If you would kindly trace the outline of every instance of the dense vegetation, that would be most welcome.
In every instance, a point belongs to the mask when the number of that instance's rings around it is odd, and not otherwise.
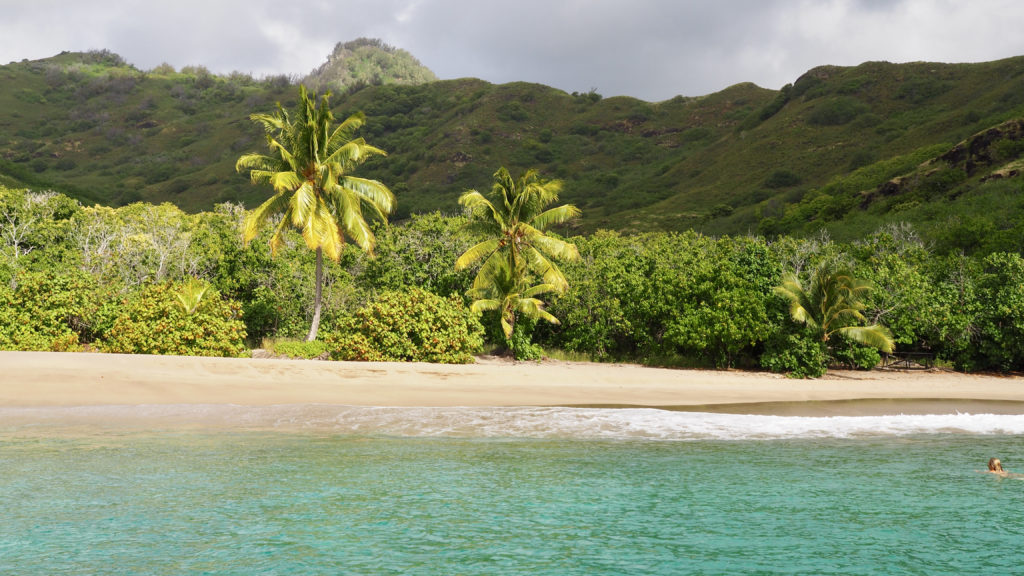
[[[898,353],[926,352],[943,363],[967,370],[1018,370],[1024,367],[1024,261],[1018,253],[996,252],[983,256],[937,254],[906,225],[885,227],[856,242],[840,243],[823,236],[807,239],[744,236],[715,238],[695,233],[654,232],[630,236],[608,231],[573,237],[581,259],[560,265],[570,288],[561,296],[551,292],[547,309],[561,323],[532,325],[532,342],[599,360],[632,360],[669,365],[764,368],[801,375],[820,374],[827,361],[868,368],[878,361],[878,352],[835,335],[826,346],[816,332],[790,318],[789,302],[775,290],[788,272],[805,281],[820,267],[845,270],[875,287],[862,295],[864,318],[889,327]],[[296,231],[287,233],[275,259],[265,242],[242,245],[243,213],[237,205],[223,204],[211,212],[188,214],[170,205],[134,204],[119,208],[83,207],[63,196],[2,188],[0,198],[0,347],[20,349],[73,350],[83,346],[116,351],[125,334],[151,327],[142,351],[173,352],[170,335],[194,333],[198,324],[213,330],[202,349],[185,353],[240,354],[241,319],[249,346],[258,346],[264,338],[301,338],[312,316],[311,282],[315,258]],[[495,346],[504,340],[495,317],[469,315],[466,294],[473,284],[473,271],[455,269],[455,260],[480,240],[470,235],[464,217],[431,213],[379,230],[375,258],[347,247],[338,262],[325,261],[323,337],[312,357],[324,352],[337,358],[463,361],[480,350],[481,323],[488,328],[484,338]],[[188,294],[208,284],[192,314],[207,315],[203,321],[189,321]]]
[[[1024,57],[979,64],[867,63],[854,67],[816,67],[777,92],[743,83],[706,96],[651,103],[623,97],[603,99],[598,93],[574,94],[524,82],[496,86],[472,78],[405,85],[388,79],[370,80],[336,93],[332,101],[336,117],[366,112],[365,137],[390,155],[367,164],[362,175],[389,184],[399,199],[396,218],[452,208],[461,192],[484,184],[498,165],[518,174],[531,167],[565,183],[561,199],[584,212],[573,231],[618,230],[622,232],[695,230],[710,234],[813,235],[824,229],[843,242],[865,237],[882,224],[909,222],[937,253],[1020,251],[1023,228],[1020,164],[1024,147],[1019,124],[1024,115]],[[240,154],[262,149],[262,132],[244,119],[251,113],[269,111],[277,100],[290,108],[297,92],[288,77],[255,80],[244,74],[214,76],[200,66],[139,71],[111,53],[95,52],[1,65],[0,181],[12,187],[57,190],[86,204],[125,205],[141,200],[156,204],[169,202],[194,213],[231,200],[254,208],[265,196],[231,168]],[[366,42],[340,46],[338,53],[385,54],[387,48]],[[345,62],[371,62],[369,55]]]
[[[854,68],[818,67],[777,92],[744,83],[702,98],[676,98],[659,103],[565,92],[522,83],[497,86],[470,79],[407,85],[380,75],[410,63],[389,47],[365,41],[340,46],[314,82],[330,83],[328,69],[373,61],[379,65],[309,115],[344,118],[390,156],[367,154],[358,180],[328,158],[298,166],[295,153],[259,156],[267,134],[294,151],[305,128],[266,114],[280,100],[279,115],[290,109],[296,92],[289,78],[221,77],[198,67],[137,70],[106,51],[1,66],[0,157],[0,349],[238,355],[267,341],[282,355],[365,360],[467,361],[485,346],[510,349],[520,358],[538,357],[541,346],[586,358],[687,366],[756,367],[798,375],[818,375],[831,363],[869,369],[880,361],[879,350],[921,354],[963,370],[1020,370],[1024,358],[1024,57],[973,65],[867,63]],[[324,219],[304,219],[293,207],[344,216],[338,200],[317,204],[344,179],[365,193],[370,183],[395,192],[397,221],[388,227],[382,220],[395,207],[389,192],[348,202],[382,219],[345,232],[363,250],[310,240],[341,239]],[[338,177],[301,193],[276,175],[291,172],[296,183],[327,173]],[[816,306],[815,295],[842,295],[842,307]],[[275,185],[272,192],[235,173],[235,163],[258,183]],[[245,119],[254,113],[268,121],[265,132]],[[490,183],[490,197],[469,190]],[[311,134],[316,149],[335,149]]]

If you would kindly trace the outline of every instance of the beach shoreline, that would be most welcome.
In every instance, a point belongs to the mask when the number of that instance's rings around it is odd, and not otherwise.
[[[487,406],[647,407],[677,410],[788,415],[869,415],[895,413],[971,412],[983,409],[999,413],[1024,413],[1024,378],[1017,376],[976,375],[942,371],[870,372],[834,371],[819,379],[799,380],[762,372],[667,369],[633,365],[572,362],[523,363],[491,358],[467,366],[417,363],[370,363],[42,352],[0,352],[0,407],[70,407],[74,406],[220,404],[259,406],[294,404],[406,407]]]

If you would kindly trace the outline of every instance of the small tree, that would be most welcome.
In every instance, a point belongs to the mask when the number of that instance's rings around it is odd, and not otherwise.
[[[536,320],[542,319],[554,324],[559,324],[559,320],[544,309],[544,302],[534,297],[556,290],[551,284],[541,284],[530,287],[525,273],[513,271],[506,259],[495,259],[490,261],[479,271],[472,289],[467,293],[474,301],[471,308],[474,312],[495,311],[499,313],[500,325],[507,341],[511,339],[518,316]]]
[[[861,326],[866,320],[862,312],[866,306],[863,299],[872,288],[868,282],[854,277],[846,270],[833,271],[823,264],[812,272],[808,287],[804,287],[794,273],[785,274],[781,285],[775,288],[775,292],[788,300],[790,305],[790,315],[793,320],[804,325],[822,342],[828,347],[834,336],[839,335],[850,341],[889,353],[893,351],[894,342],[890,331],[885,327],[877,324]]]
[[[490,199],[473,189],[464,193],[458,201],[469,211],[468,228],[485,237],[483,241],[469,248],[456,261],[456,270],[461,270],[483,261],[468,295],[476,301],[474,308],[480,310],[498,310],[503,333],[510,343],[517,315],[558,323],[556,318],[542,308],[544,303],[533,297],[546,292],[564,293],[569,288],[565,276],[552,260],[579,260],[579,252],[575,245],[545,233],[551,226],[567,222],[579,216],[579,210],[573,205],[547,207],[557,201],[562,182],[542,180],[536,171],[530,170],[515,180],[503,166],[495,174]],[[533,274],[543,279],[540,284],[531,286]]]
[[[579,216],[580,212],[573,204],[547,208],[550,204],[557,202],[562,182],[542,180],[536,170],[529,170],[516,181],[503,166],[495,174],[490,199],[475,190],[466,191],[458,200],[469,212],[468,228],[487,238],[463,253],[456,262],[456,270],[465,269],[480,261],[501,258],[508,259],[510,270],[517,274],[537,273],[558,292],[564,292],[568,287],[567,281],[552,259],[579,260],[579,253],[575,245],[544,233],[552,226],[567,222]]]

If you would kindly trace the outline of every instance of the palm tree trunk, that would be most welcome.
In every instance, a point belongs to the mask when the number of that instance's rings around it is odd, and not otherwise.
[[[322,266],[322,248],[317,246],[316,250],[315,279],[315,292],[314,313],[310,330],[306,338],[307,343],[316,340],[321,316],[323,275]]]

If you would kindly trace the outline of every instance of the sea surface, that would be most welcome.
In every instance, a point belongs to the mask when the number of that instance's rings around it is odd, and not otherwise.
[[[256,408],[221,406],[117,406],[92,408],[0,409],[0,575],[129,574],[605,575],[610,574],[1009,574],[1024,571],[1024,480],[979,473],[991,456],[1000,457],[1007,468],[1024,472],[1024,415],[963,413],[841,417],[747,415],[636,409],[556,408],[361,408],[337,406],[283,406]]]

